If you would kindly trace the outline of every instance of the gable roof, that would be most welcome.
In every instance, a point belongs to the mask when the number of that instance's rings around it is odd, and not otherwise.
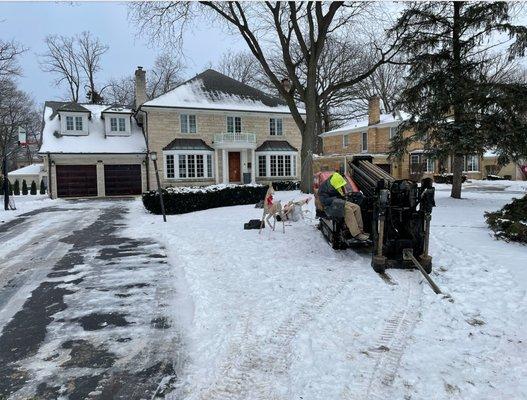
[[[137,124],[134,118],[131,118],[131,134],[128,136],[106,136],[105,123],[102,117],[102,113],[111,105],[85,104],[79,104],[76,106],[72,106],[73,103],[52,101],[46,101],[44,109],[44,123],[41,138],[41,145],[39,153],[90,154],[98,154],[102,153],[115,154],[137,154],[146,153],[146,144],[144,136],[141,129]],[[55,132],[60,133],[61,129],[60,117],[57,112],[75,109],[79,110],[82,108],[92,116],[88,121],[88,135],[77,136],[61,135]]]
[[[294,147],[288,142],[284,140],[283,141],[273,140],[267,140],[269,141],[265,141],[254,151],[258,152],[269,151],[299,151]]]
[[[318,136],[322,137],[326,137],[344,135],[350,133],[363,132],[370,128],[376,128],[393,127],[397,126],[402,122],[410,118],[409,114],[405,112],[400,112],[398,111],[393,113],[381,114],[379,123],[371,125],[369,125],[368,117],[361,118],[350,121],[350,122],[342,127],[329,131],[323,133]]]
[[[275,97],[211,69],[208,69],[193,78],[186,81],[167,93],[144,103],[141,107],[162,107],[221,110],[244,111],[279,113],[290,113],[288,106],[282,99]]]
[[[34,163],[36,164],[31,164],[27,166],[8,172],[8,176],[33,175],[38,175],[41,171],[42,173],[43,164],[41,163]]]
[[[199,150],[214,151],[214,149],[205,143],[202,139],[192,138],[176,138],[166,146],[162,150]]]

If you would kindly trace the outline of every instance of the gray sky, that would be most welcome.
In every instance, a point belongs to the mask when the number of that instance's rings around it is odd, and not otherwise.
[[[128,23],[126,4],[115,2],[67,3],[45,2],[9,3],[1,2],[0,7],[0,37],[5,40],[15,39],[30,50],[20,58],[24,74],[19,80],[21,88],[31,94],[39,104],[47,100],[62,99],[65,95],[65,89],[57,87],[53,82],[53,74],[41,72],[38,62],[37,54],[41,54],[45,49],[43,41],[47,34],[73,35],[87,29],[111,47],[102,58],[102,69],[97,80],[104,82],[111,78],[133,73],[136,66],[140,65],[148,69],[161,49],[149,46],[148,38],[140,39],[136,37],[136,28]],[[245,44],[216,28],[204,26],[199,29],[195,28],[186,36],[184,52],[187,66],[186,76],[192,76],[209,66],[210,63],[214,64],[227,49],[244,49]]]

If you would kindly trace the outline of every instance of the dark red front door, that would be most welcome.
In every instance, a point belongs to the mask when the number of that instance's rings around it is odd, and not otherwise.
[[[229,157],[228,155],[229,163],[229,182],[240,182],[241,180],[241,169],[240,156],[240,152],[229,152]]]
[[[104,165],[105,181],[105,192],[106,196],[140,195],[142,191],[141,174],[141,166],[138,164],[129,164],[111,165]]]
[[[96,165],[57,165],[56,168],[57,193],[58,197],[84,197],[97,196],[97,180]]]

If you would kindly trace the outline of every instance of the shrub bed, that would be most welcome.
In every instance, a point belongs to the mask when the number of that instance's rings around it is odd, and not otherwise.
[[[199,188],[172,188],[162,189],[165,210],[166,214],[179,214],[220,207],[239,205],[254,204],[262,200],[265,196],[268,186],[262,185],[216,185],[212,186]],[[142,199],[144,207],[149,211],[155,214],[161,214],[159,196],[157,190],[153,190],[143,194]]]
[[[299,190],[300,186],[300,182],[298,181],[273,181],[272,183],[275,190],[278,191],[286,191]]]
[[[487,223],[494,232],[496,237],[508,241],[513,241],[527,244],[527,194],[523,198],[515,199],[510,203],[505,205],[502,209],[494,212],[486,212],[485,215]]]
[[[434,182],[437,183],[441,183],[452,184],[453,180],[453,174],[451,173],[445,173],[441,174],[435,174],[433,177]],[[467,178],[464,174],[462,177],[462,180],[463,184],[466,180]]]

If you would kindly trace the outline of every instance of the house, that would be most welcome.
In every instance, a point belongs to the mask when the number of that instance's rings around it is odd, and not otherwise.
[[[25,180],[29,188],[34,181],[39,189],[40,183],[44,179],[46,179],[43,164],[39,163],[34,163],[15,170],[8,173],[8,178],[10,183],[13,184],[18,180],[21,188],[22,186],[22,182]]]
[[[435,174],[452,172],[452,157],[440,161],[426,155],[423,149],[424,145],[422,142],[415,142],[410,145],[408,152],[401,160],[389,159],[388,155],[390,148],[391,139],[397,134],[399,124],[408,119],[409,115],[403,112],[397,112],[386,114],[381,113],[379,97],[375,96],[369,99],[368,108],[368,117],[361,119],[355,120],[343,127],[326,132],[320,135],[323,140],[323,156],[314,156],[314,170],[335,170],[347,167],[346,159],[358,154],[369,155],[373,157],[373,162],[385,170],[397,179],[419,179],[423,177],[431,177]],[[510,179],[521,179],[521,175],[517,167],[512,164],[502,167],[497,166],[497,157],[490,152],[483,154],[473,154],[464,156],[464,174],[470,179],[481,179],[493,174],[499,174]],[[406,137],[411,135],[410,131],[401,132]]]
[[[157,153],[159,161],[158,166],[162,186],[187,186],[226,183],[249,183],[299,179],[300,163],[301,134],[290,113],[289,109],[284,101],[210,69],[181,84],[169,92],[154,99],[146,101],[146,73],[140,66],[135,73],[137,118],[142,124],[149,151]],[[155,170],[150,162],[149,169],[149,188],[155,188]]]
[[[111,105],[81,104],[69,102],[47,101],[44,107],[42,141],[39,153],[43,158],[44,172],[49,178],[50,194],[51,198],[64,197],[87,197],[137,195],[146,190],[146,159],[147,149],[142,130],[138,125],[130,108]]]

